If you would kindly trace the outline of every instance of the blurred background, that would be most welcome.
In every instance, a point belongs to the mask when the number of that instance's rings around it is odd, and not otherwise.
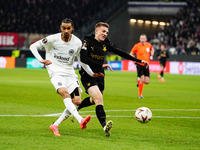
[[[30,44],[50,34],[58,33],[61,20],[64,18],[71,18],[75,24],[75,33],[81,40],[86,35],[94,32],[94,27],[97,22],[102,21],[106,22],[110,24],[109,35],[109,39],[118,47],[129,54],[131,49],[139,40],[140,34],[145,33],[147,36],[149,41],[157,52],[161,43],[165,44],[167,49],[170,53],[169,61],[181,61],[200,62],[200,4],[199,0],[148,0],[144,1],[138,0],[89,0],[10,0],[0,0],[0,56],[8,57],[12,57],[16,58],[15,66],[21,67],[25,67],[23,63],[28,61],[24,58],[33,57],[29,49]],[[45,51],[40,49],[40,54],[44,57],[45,55]],[[114,56],[114,60],[120,60],[122,59]],[[1,61],[4,57],[0,57]],[[156,56],[153,60],[157,60]]]

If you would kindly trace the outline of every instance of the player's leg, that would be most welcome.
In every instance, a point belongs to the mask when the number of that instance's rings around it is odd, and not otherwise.
[[[72,101],[76,108],[76,110],[81,103],[81,90],[79,88],[75,88],[75,90],[69,95],[71,95]],[[87,117],[82,119],[80,123],[79,121],[80,125],[80,126],[83,130],[84,129],[88,126],[86,126],[89,121],[90,121],[91,117],[89,114]],[[73,118],[76,118],[74,115]]]
[[[51,124],[49,128],[51,128],[49,129],[53,131],[51,132],[53,132],[55,136],[60,136],[58,129],[58,127],[64,120],[68,118],[70,114],[67,109],[65,109],[59,118],[52,124]]]
[[[143,88],[144,82],[143,84],[144,80],[144,76],[143,69],[141,65],[137,65],[137,76],[138,76],[140,80],[138,81],[137,82],[138,88],[138,92],[139,98],[143,98],[142,94]]]
[[[57,91],[61,96],[65,105],[66,109],[74,116],[75,116],[75,117],[78,121],[80,123],[82,118],[78,113],[75,106],[72,102],[72,101],[71,97],[66,88],[62,87],[63,88],[59,88]]]
[[[145,76],[143,75],[141,76],[140,77],[140,81],[138,85],[138,88],[139,98],[144,98],[143,95],[143,89],[145,78],[144,80]]]
[[[79,89],[77,88],[75,88],[73,92],[71,94],[71,95],[70,95],[66,89],[67,88],[59,88],[58,91],[58,93],[62,96],[63,100],[64,103],[67,110],[76,118],[79,123],[81,128],[84,129],[86,128],[86,124],[90,121],[91,117],[90,115],[83,119],[79,114],[75,106],[72,102],[71,96],[72,94],[73,96],[74,95],[73,99],[76,104],[80,104],[81,102],[81,94]]]
[[[161,81],[164,82],[165,82],[164,77],[164,70],[166,63],[167,62],[163,62],[162,64],[161,71]]]
[[[161,70],[159,75],[158,76],[158,80],[161,81],[162,73],[162,65],[160,61],[160,70]]]
[[[91,97],[86,97],[81,103],[78,108],[78,110],[82,109],[82,108],[90,106],[95,104]]]
[[[144,98],[142,92],[143,94],[143,88],[144,84],[149,84],[150,78],[149,79],[150,76],[149,67],[147,68],[144,66],[140,66],[140,74],[139,72],[140,78],[140,83],[138,88],[139,92],[139,98]]]
[[[95,85],[95,86],[90,87],[87,91],[91,97],[94,102],[95,102],[96,106],[96,114],[99,121],[102,126],[105,133],[105,136],[110,136],[111,134],[111,130],[113,123],[111,120],[107,122],[106,121],[106,114],[103,107],[103,91],[100,91],[99,87]]]

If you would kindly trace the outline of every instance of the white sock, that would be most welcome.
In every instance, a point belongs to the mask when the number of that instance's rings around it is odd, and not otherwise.
[[[77,110],[79,106],[78,106],[74,104],[74,105]]]
[[[103,128],[104,132],[106,128],[106,124]]]
[[[56,121],[56,122],[53,123],[54,125],[59,126],[64,120],[68,118],[70,114],[68,110],[66,108],[61,115]]]
[[[76,118],[80,125],[82,118],[79,114],[75,106],[72,102],[71,98],[66,98],[64,99],[64,103],[65,105],[67,110]]]

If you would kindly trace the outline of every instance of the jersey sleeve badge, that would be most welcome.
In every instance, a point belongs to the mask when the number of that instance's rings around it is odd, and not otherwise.
[[[87,43],[85,41],[82,46],[82,49],[87,50]]]
[[[46,44],[47,42],[47,38],[43,38],[42,41],[43,44]]]

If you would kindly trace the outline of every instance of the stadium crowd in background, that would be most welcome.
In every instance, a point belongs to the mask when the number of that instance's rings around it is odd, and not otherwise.
[[[191,1],[190,0],[186,0],[187,4],[184,8],[179,10],[177,14],[170,21],[170,26],[166,26],[162,29],[159,29],[155,35],[151,38],[151,42],[156,50],[158,50],[161,43],[164,43],[166,47],[170,50],[171,54],[176,54],[181,55],[185,54],[192,55],[200,55],[200,2],[199,0],[195,0]]]
[[[75,22],[77,28],[79,28],[87,22],[94,19],[97,15],[103,8],[107,8],[115,4],[115,0],[100,0],[102,1],[96,0],[58,0],[60,1],[54,0],[24,0],[20,1],[16,0],[8,0],[5,2],[4,0],[0,0],[1,5],[0,6],[0,16],[1,20],[0,27],[0,32],[7,32],[30,33],[47,33],[51,34],[56,32],[59,29],[58,22],[67,16],[70,16]]]

